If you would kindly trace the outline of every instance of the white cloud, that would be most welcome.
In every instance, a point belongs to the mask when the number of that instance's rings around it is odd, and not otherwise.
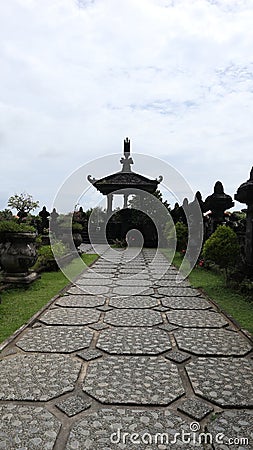
[[[241,182],[245,181],[252,165],[253,63],[252,51],[253,37],[253,6],[251,0],[127,0],[123,2],[116,0],[12,0],[0,4],[1,71],[0,76],[0,144],[2,189],[0,209],[4,207],[4,197],[25,189],[46,204],[50,204],[61,182],[76,168],[90,160],[108,153],[121,153],[122,139],[127,135],[132,139],[134,151],[153,155],[167,160],[183,173],[195,190],[200,190],[208,196],[216,179],[222,179],[228,193],[233,194]],[[121,169],[118,163],[119,156],[115,156],[115,170]],[[141,167],[135,167],[136,171],[141,172]]]

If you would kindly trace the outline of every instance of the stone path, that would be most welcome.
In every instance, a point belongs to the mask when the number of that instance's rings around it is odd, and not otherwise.
[[[240,330],[197,290],[190,287],[187,281],[178,282],[176,269],[168,265],[164,255],[146,248],[138,256],[133,251],[108,251],[61,296],[48,306],[34,322],[4,347],[0,357],[0,449],[15,450],[137,449],[245,449],[253,449],[253,399],[252,348],[249,337]]]

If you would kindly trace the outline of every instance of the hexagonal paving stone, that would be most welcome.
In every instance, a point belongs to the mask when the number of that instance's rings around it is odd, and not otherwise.
[[[58,355],[17,355],[12,358],[6,359],[0,361],[0,400],[29,400],[43,401],[51,399],[69,391],[73,390],[82,364],[68,356]]]
[[[162,298],[162,304],[166,307],[168,307],[172,309],[197,309],[202,310],[209,309],[213,306],[208,301],[201,297],[173,297],[169,298]]]
[[[80,287],[80,288],[75,285],[72,285],[72,286],[68,288],[66,292],[67,294],[76,295],[86,295],[88,294],[84,287],[85,286]]]
[[[79,349],[88,348],[93,337],[93,333],[89,330],[82,327],[51,326],[47,326],[28,330],[25,334],[16,344],[18,347],[25,351],[36,352],[60,352],[67,353],[79,350]]]
[[[158,293],[166,296],[177,297],[184,297],[191,296],[189,297],[199,296],[201,295],[199,291],[196,289],[195,289],[188,287],[183,287],[177,286],[179,287],[166,287],[158,288]]]
[[[65,295],[67,296],[60,297],[55,303],[56,305],[64,307],[72,307],[91,308],[96,307],[104,304],[105,302],[105,297],[100,296],[82,295]]]
[[[121,269],[119,273],[119,279],[125,279],[129,277],[133,279],[137,279],[148,280],[150,279],[150,272],[149,274],[148,270],[142,271],[141,272],[135,269]]]
[[[175,435],[178,432],[181,437],[184,431],[186,434],[191,432],[189,424],[173,411],[165,410],[145,410],[127,409],[122,407],[114,409],[105,408],[87,415],[79,422],[74,425],[70,433],[65,450],[80,450],[84,449],[105,450],[117,450],[121,449],[130,450],[173,449],[177,450],[199,448],[196,444],[188,443],[183,443],[179,436],[177,439]]]
[[[100,312],[94,309],[82,308],[84,309],[74,308],[65,308],[67,309],[59,308],[49,310],[41,316],[40,316],[39,320],[44,323],[48,324],[57,325],[57,324],[62,325],[84,325],[96,322],[100,319]]]
[[[159,304],[157,299],[147,296],[133,296],[129,297],[125,296],[127,297],[115,297],[110,299],[109,305],[110,305],[116,308],[128,309],[135,308],[140,309],[151,308]]]
[[[185,288],[189,286],[189,284],[187,281],[181,280],[177,280],[176,276],[175,278],[171,279],[167,279],[165,280],[162,278],[155,281],[155,285],[153,286],[160,288]]]
[[[91,401],[86,400],[80,396],[76,395],[72,395],[66,399],[60,401],[55,405],[69,417],[71,417],[87,409],[91,406]]]
[[[116,294],[120,296],[124,296],[139,295],[150,295],[154,294],[154,289],[152,288],[148,288],[143,286],[137,287],[139,286],[133,286],[129,285],[131,286],[118,286],[114,288],[113,289],[113,293],[115,297],[115,293]]]
[[[162,318],[161,313],[150,310],[146,310],[131,309],[127,310],[116,310],[110,311],[106,313],[104,321],[109,324],[118,327],[144,327],[156,325],[162,323]]]
[[[144,279],[134,279],[134,278],[129,276],[129,277],[122,279],[123,278],[118,278],[115,283],[120,286],[129,286],[146,287],[151,287],[152,285],[152,281]]]
[[[201,400],[199,399],[192,398],[188,398],[179,405],[177,409],[182,412],[186,414],[190,417],[198,421],[202,420],[207,415],[214,410],[213,409],[213,408]]]
[[[76,283],[77,283],[78,286],[82,285],[85,286],[109,286],[113,284],[113,282],[112,278],[107,278],[109,277],[103,278],[101,277],[100,279],[94,278],[79,278]]]
[[[196,329],[179,329],[174,332],[174,336],[180,349],[185,350],[197,355],[203,355],[236,356],[248,354],[247,353],[253,348],[248,341],[238,334],[232,331],[228,331],[227,329],[208,329],[204,330]]]
[[[109,292],[109,288],[108,286],[92,285],[88,285],[78,284],[78,282],[76,282],[78,288],[79,286],[79,289],[83,290],[83,293],[88,294],[95,295],[99,295],[106,294]],[[73,291],[70,293],[78,293]],[[68,292],[70,292],[69,290]]]
[[[197,328],[219,328],[225,326],[228,322],[224,319],[222,315],[218,313],[210,311],[195,310],[189,311],[191,310],[174,310],[176,311],[171,311],[166,314],[169,322],[179,325],[183,327]]]
[[[138,329],[126,327],[122,327],[122,328],[103,331],[100,335],[97,343],[97,347],[111,354],[138,354],[155,355],[171,349],[169,338],[167,333],[164,331],[156,329],[144,328]]]
[[[35,449],[52,450],[58,433],[60,429],[61,423],[48,411],[43,406],[10,405],[0,405],[0,449],[7,450]]]
[[[103,355],[99,350],[95,349],[90,349],[92,350],[84,350],[80,352],[77,353],[77,356],[81,357],[83,360],[88,361],[89,361],[102,357]]]
[[[164,355],[164,357],[172,361],[177,363],[181,363],[186,361],[190,359],[190,356],[188,355],[175,350],[172,350],[174,351],[167,353],[169,354]]]
[[[161,405],[165,405],[180,397],[184,392],[183,386],[176,366],[169,361],[162,360],[156,357],[109,356],[92,363],[90,363],[84,383],[83,390],[103,403],[115,404],[120,403],[145,405],[143,404]]]
[[[221,406],[244,407],[253,406],[253,366],[252,361],[241,358],[206,358],[198,358],[186,365],[186,369],[194,389],[195,393]]]
[[[214,438],[213,447],[216,450],[223,448],[226,449],[236,450],[240,449],[241,450],[248,449],[252,448],[253,436],[253,410],[242,410],[240,411],[225,411],[220,414],[214,421],[210,422],[207,426],[207,431],[211,433],[213,437],[222,434],[224,435],[222,439],[223,445],[216,443]],[[234,438],[234,444],[230,443],[229,440]],[[247,439],[244,441],[241,439]],[[235,440],[237,438],[237,443]]]

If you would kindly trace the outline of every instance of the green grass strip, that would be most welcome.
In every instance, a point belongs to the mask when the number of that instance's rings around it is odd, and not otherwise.
[[[233,317],[240,325],[244,329],[248,330],[253,335],[253,304],[247,297],[240,293],[239,293],[225,285],[225,281],[224,276],[211,270],[207,270],[203,268],[195,267],[189,276],[189,280],[192,286],[196,288],[200,288],[223,310],[229,315]],[[173,260],[173,263],[178,269],[182,262],[182,256],[177,252]],[[166,250],[163,251],[166,257]]]
[[[37,280],[27,288],[15,288],[1,292],[0,315],[0,343],[2,342],[10,336],[33,316],[37,312],[49,302],[51,298],[55,296],[58,292],[70,283],[69,281],[61,271],[55,272],[45,272],[41,274],[41,278]],[[68,274],[72,274],[73,277],[79,275],[83,270],[83,263],[80,267],[80,260],[79,258],[68,264]],[[92,264],[98,257],[98,255],[92,254],[82,254],[82,259],[87,266]]]

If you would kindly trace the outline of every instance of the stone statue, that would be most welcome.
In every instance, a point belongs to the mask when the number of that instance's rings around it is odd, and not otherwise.
[[[49,227],[49,219],[50,213],[47,211],[45,206],[44,205],[42,209],[39,213],[39,215],[41,219],[41,228],[43,234],[44,229],[48,229]]]
[[[134,164],[133,160],[130,156],[130,154],[125,153],[125,156],[120,159],[120,163],[123,165],[122,170],[122,172],[131,172],[131,165]]]

